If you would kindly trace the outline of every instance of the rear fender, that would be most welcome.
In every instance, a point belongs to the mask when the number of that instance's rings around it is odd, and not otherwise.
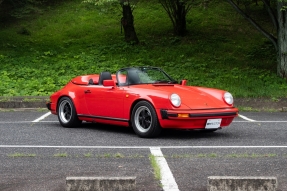
[[[57,107],[58,109],[59,100],[63,97],[67,97],[71,99],[75,107],[77,114],[84,113],[85,113],[86,109],[86,105],[84,97],[84,93],[81,93],[81,91],[76,91],[79,86],[74,84],[71,82],[65,86],[60,92],[59,99],[58,97],[57,103]]]

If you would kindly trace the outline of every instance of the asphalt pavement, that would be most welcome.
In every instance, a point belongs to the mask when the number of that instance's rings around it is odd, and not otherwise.
[[[65,177],[70,176],[97,176],[116,177],[136,176],[137,190],[146,191],[168,190],[162,183],[154,177],[154,170],[150,163],[151,149],[156,148],[161,150],[170,170],[172,178],[175,182],[177,190],[187,191],[191,190],[198,191],[207,191],[207,176],[276,176],[279,182],[278,191],[287,190],[287,169],[286,165],[287,155],[286,137],[287,133],[287,113],[282,111],[286,111],[287,99],[235,99],[235,106],[252,111],[269,111],[267,112],[240,112],[240,116],[228,127],[213,133],[204,133],[196,131],[164,130],[160,137],[153,139],[142,139],[136,136],[130,128],[112,126],[97,124],[85,123],[79,128],[67,129],[60,126],[56,116],[49,114],[44,104],[50,99],[46,96],[29,96],[27,97],[0,97],[0,158],[1,162],[0,191],[31,191],[35,190],[52,191],[65,190]]]
[[[56,116],[51,114],[46,109],[22,110],[11,110],[7,109],[0,112],[0,158],[1,162],[0,177],[0,190],[7,191],[31,191],[35,190],[52,191],[65,190],[65,177],[70,176],[136,176],[137,191],[160,191],[165,187],[154,176],[154,170],[150,162],[151,150],[155,148],[160,149],[178,189],[182,191],[207,191],[207,176],[275,176],[278,180],[278,191],[287,190],[287,168],[286,164],[287,156],[287,146],[286,142],[287,132],[287,112],[240,112],[240,116],[228,127],[213,133],[205,133],[196,131],[166,130],[158,137],[153,139],[144,139],[137,137],[130,128],[87,123],[78,128],[65,128],[61,127]]]

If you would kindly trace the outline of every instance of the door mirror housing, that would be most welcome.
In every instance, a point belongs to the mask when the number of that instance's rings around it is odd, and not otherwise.
[[[185,86],[186,86],[187,82],[188,81],[184,79],[180,81],[180,85]]]

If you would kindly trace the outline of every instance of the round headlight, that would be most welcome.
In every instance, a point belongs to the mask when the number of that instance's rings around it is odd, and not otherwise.
[[[181,97],[180,99],[179,95],[175,94],[171,94],[170,99],[171,102],[173,106],[178,107],[181,105]]]
[[[227,92],[225,92],[223,97],[225,102],[230,105],[232,105],[234,101],[233,99],[233,95],[232,97],[231,93]]]

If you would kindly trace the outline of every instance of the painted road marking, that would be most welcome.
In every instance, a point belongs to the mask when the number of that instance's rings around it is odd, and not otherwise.
[[[234,121],[231,123],[235,122],[239,123],[237,122],[241,123],[239,122],[248,123],[252,122],[252,123],[256,122],[257,124],[257,122],[264,123],[287,123],[287,121]]]
[[[287,121],[234,121],[231,123],[249,123],[253,122],[252,123],[256,122],[257,124],[257,122],[262,123],[287,123]],[[33,121],[5,121],[7,122],[3,121],[0,121],[0,124],[10,124],[8,123],[14,124],[29,123],[35,122]],[[59,123],[59,121],[38,121],[38,123]]]
[[[244,149],[248,148],[252,149],[253,148],[287,148],[287,145],[283,145],[265,146],[218,146],[159,146],[161,145],[157,146],[59,146],[39,145],[0,145],[0,148],[60,148],[79,149],[148,149],[153,148],[174,149],[186,149],[184,148],[191,149],[218,149],[239,148],[237,149],[244,148]]]
[[[17,124],[28,123],[32,123],[36,121],[1,121],[0,124],[11,124],[9,123],[13,124]],[[39,121],[36,123],[59,123],[59,121]]]
[[[240,114],[238,114],[239,117],[248,121],[254,122],[257,121],[249,118],[247,118],[247,117]]]
[[[150,150],[152,155],[154,155],[157,163],[159,166],[160,167],[161,181],[163,188],[164,191],[179,191],[177,183],[176,183],[172,173],[165,158],[164,159],[163,153],[162,153],[160,148],[158,147],[151,147]]]
[[[44,119],[52,113],[50,112],[49,112],[45,114],[33,121],[31,122],[38,122]]]

